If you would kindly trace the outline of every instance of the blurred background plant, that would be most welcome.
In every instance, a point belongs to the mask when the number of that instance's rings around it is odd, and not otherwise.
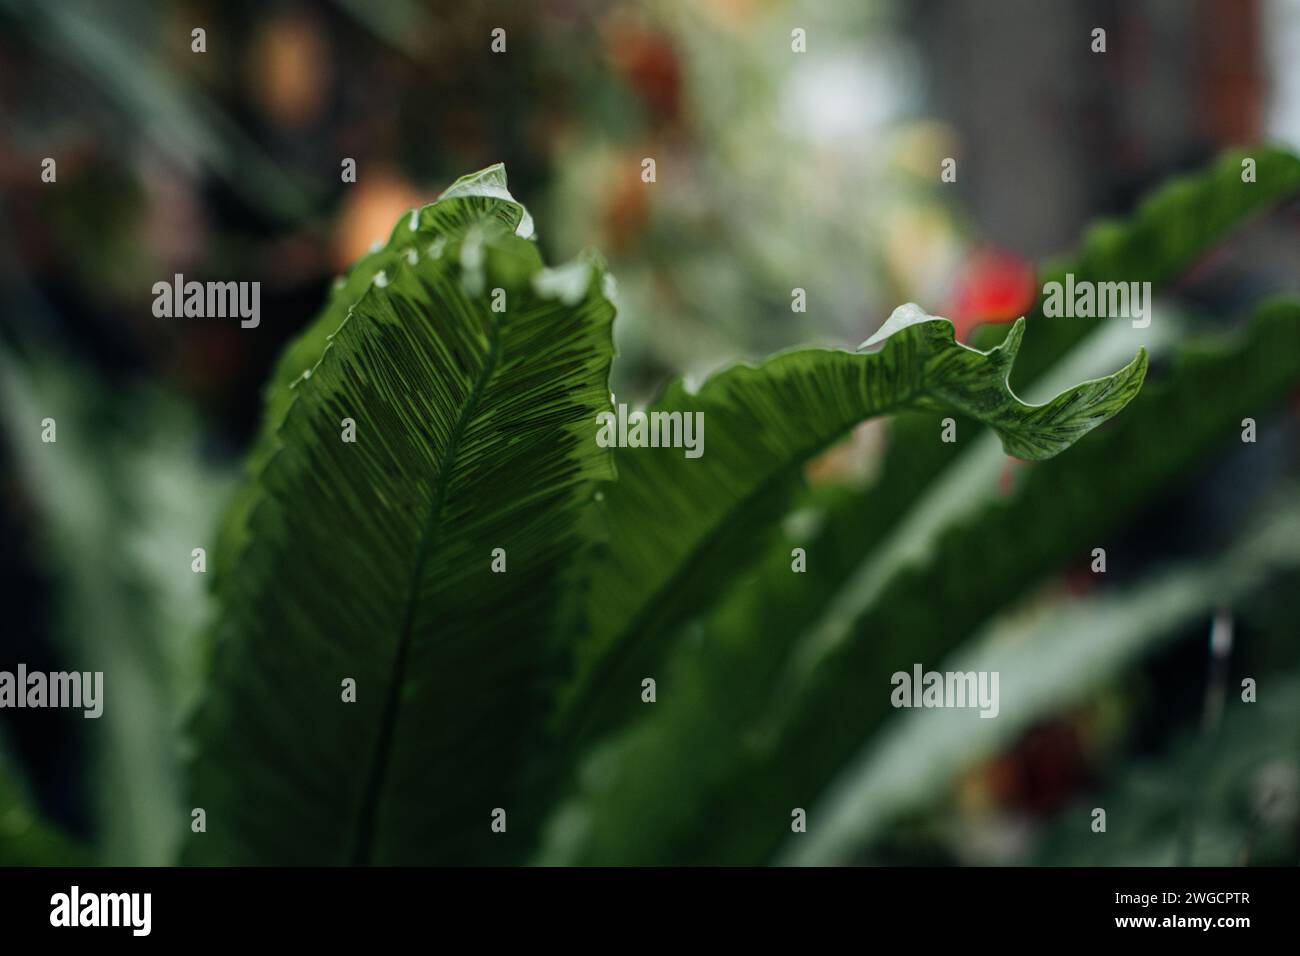
[[[673,372],[698,379],[725,362],[812,341],[855,347],[903,300],[953,318],[962,337],[983,342],[981,325],[1032,316],[1016,384],[1030,400],[1045,397],[1053,380],[1102,373],[1144,343],[1157,361],[1139,402],[1057,462],[1023,467],[981,437],[942,447],[936,422],[920,414],[864,426],[810,468],[806,499],[754,570],[683,631],[668,660],[677,691],[613,738],[598,742],[537,855],[544,862],[1295,863],[1300,855],[1300,656],[1294,634],[1300,539],[1294,524],[1300,355],[1286,326],[1255,307],[1266,293],[1300,292],[1300,179],[1294,160],[1252,144],[1300,144],[1300,4],[1293,0],[1097,3],[955,0],[837,4],[751,0],[515,4],[0,2],[3,218],[5,636],[0,666],[110,668],[130,703],[93,722],[37,711],[0,713],[0,860],[160,863],[174,855],[183,719],[205,667],[200,634],[210,609],[188,555],[214,522],[253,430],[273,357],[321,306],[332,279],[413,206],[430,200],[459,174],[504,160],[552,263],[594,246],[620,283],[615,392],[642,402]],[[1034,314],[1046,261],[1159,284],[1156,320],[1145,334]],[[892,670],[976,660],[1004,673],[1002,718],[883,707]],[[174,274],[262,281],[262,326],[154,318],[151,285]],[[1238,201],[1239,155],[1073,250],[1090,220],[1132,213],[1141,197],[1173,175],[1206,167],[1223,148],[1245,146],[1261,165],[1254,198]],[[49,470],[28,440],[47,414],[77,449],[78,469]],[[1227,664],[1213,668],[1206,639],[1217,609],[1233,629]],[[809,834],[794,838],[770,827],[794,805],[809,809]],[[788,573],[793,545],[808,547],[809,574]],[[1094,806],[1109,809],[1105,839],[1089,830]],[[1241,418],[1258,419],[1259,442],[1241,443]],[[1239,702],[1244,677],[1258,681],[1259,703]],[[1109,553],[1105,576],[1088,572],[1096,546]],[[40,182],[45,156],[57,158],[58,184]],[[190,52],[192,28],[207,30],[207,53]],[[1107,29],[1107,53],[1090,51],[1093,27]],[[657,182],[641,183],[642,158],[657,160]],[[356,159],[357,182],[340,181],[342,158]],[[939,181],[945,157],[957,159],[956,183]],[[807,53],[791,53],[793,28],[807,31]],[[506,30],[507,53],[490,52],[495,27]],[[792,288],[806,290],[807,312],[791,311]]]

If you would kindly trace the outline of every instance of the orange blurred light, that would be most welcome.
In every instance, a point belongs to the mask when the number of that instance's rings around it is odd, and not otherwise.
[[[358,181],[344,189],[344,203],[335,226],[333,259],[335,269],[342,271],[367,252],[376,241],[385,242],[403,214],[432,200],[433,195],[420,190],[395,171],[387,168],[363,169],[364,161],[358,161]]]
[[[327,44],[319,24],[314,18],[299,13],[271,17],[258,32],[249,55],[249,81],[253,89],[252,99],[273,123],[286,128],[300,127],[318,119],[324,107],[326,93],[330,84],[330,66]]]

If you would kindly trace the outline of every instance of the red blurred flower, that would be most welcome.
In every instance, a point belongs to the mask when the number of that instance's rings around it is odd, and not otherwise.
[[[1001,323],[1011,321],[1027,313],[1033,306],[1038,294],[1037,279],[1032,264],[1011,253],[999,249],[985,248],[976,251],[967,259],[955,284],[948,312],[956,328],[957,338],[962,341],[975,326],[985,323]]]

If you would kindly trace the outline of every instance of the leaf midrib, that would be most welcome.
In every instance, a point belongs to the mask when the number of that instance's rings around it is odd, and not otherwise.
[[[495,321],[489,318],[489,348],[482,368],[470,392],[439,460],[437,481],[422,530],[420,543],[409,580],[393,673],[386,695],[370,769],[357,818],[356,835],[352,857],[352,865],[369,865],[372,852],[379,804],[390,761],[408,654],[412,638],[419,587],[426,564],[441,530],[444,505],[456,454],[469,422],[474,416],[499,359],[500,331]]]

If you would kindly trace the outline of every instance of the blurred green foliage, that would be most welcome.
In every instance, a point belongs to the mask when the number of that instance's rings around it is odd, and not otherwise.
[[[21,348],[2,365],[7,503],[23,561],[52,586],[47,639],[60,663],[112,670],[119,695],[103,720],[62,723],[36,744],[62,743],[54,779],[15,731],[0,749],[0,863],[167,863],[187,838],[186,721],[211,673],[203,639],[214,609],[187,557],[204,541],[218,592],[237,570],[246,511],[217,526],[256,395],[266,395],[268,433],[348,306],[393,256],[357,257],[404,209],[433,197],[455,172],[507,157],[542,223],[548,259],[599,246],[618,280],[616,394],[644,400],[679,373],[687,390],[724,362],[810,341],[856,344],[898,301],[948,301],[970,246],[979,240],[933,174],[942,156],[967,156],[952,124],[917,119],[908,109],[923,80],[900,31],[900,5],[726,0],[641,5],[555,4],[539,16],[505,1],[452,10],[410,2],[263,6],[0,0],[0,45],[20,85],[5,126],[5,290],[19,293],[0,334]],[[1300,164],[1285,151],[1255,144],[1165,187],[1130,213],[1086,232],[1074,254],[1045,264],[1036,279],[1151,280],[1161,297],[1150,329],[1045,317],[1034,302],[1012,386],[1031,400],[1119,367],[1141,346],[1153,357],[1149,385],[1123,414],[1051,463],[1011,462],[972,417],[957,416],[958,444],[940,443],[938,415],[912,412],[860,429],[754,510],[786,519],[733,551],[723,572],[702,562],[686,609],[648,635],[660,700],[552,764],[574,771],[559,796],[549,781],[526,812],[545,829],[530,858],[547,862],[787,862],[1295,863],[1298,859],[1296,573],[1292,556],[1298,369],[1294,298],[1262,299],[1295,277],[1215,280],[1215,264],[1260,253],[1232,237],[1256,219],[1293,224]],[[275,318],[258,338],[150,322],[144,292],[158,276],[194,268],[263,277]],[[888,674],[920,660],[928,666],[1001,666],[1024,677],[1025,697],[1004,690],[1004,720],[887,708]],[[1215,608],[1236,622],[1222,726],[1202,728],[1209,667],[1202,641]],[[263,374],[282,343],[324,302],[328,318]],[[60,156],[60,188],[35,185],[26,168],[52,151]],[[45,414],[60,421],[60,466],[33,439]],[[185,44],[196,17],[210,25],[210,54],[191,58]],[[790,22],[808,26],[817,56],[789,56]],[[509,31],[512,56],[491,60],[485,38],[498,23]],[[661,178],[648,192],[636,177],[642,156],[658,157]],[[338,156],[359,157],[360,182],[339,185]],[[1244,705],[1233,691],[1244,676],[1259,680],[1260,702]],[[1109,575],[1086,572],[1091,547],[1109,549]],[[265,431],[247,463],[256,471],[276,450]],[[1092,806],[1111,809],[1105,838],[1088,830]],[[808,809],[809,833],[790,834],[789,811]],[[968,339],[989,348],[1006,330],[987,326]],[[809,573],[791,574],[791,548],[807,550]],[[792,288],[806,288],[810,311],[791,312]],[[1258,422],[1258,444],[1239,441],[1245,417]],[[1256,183],[1240,180],[1245,155],[1257,161]],[[70,801],[90,819],[68,821]]]

